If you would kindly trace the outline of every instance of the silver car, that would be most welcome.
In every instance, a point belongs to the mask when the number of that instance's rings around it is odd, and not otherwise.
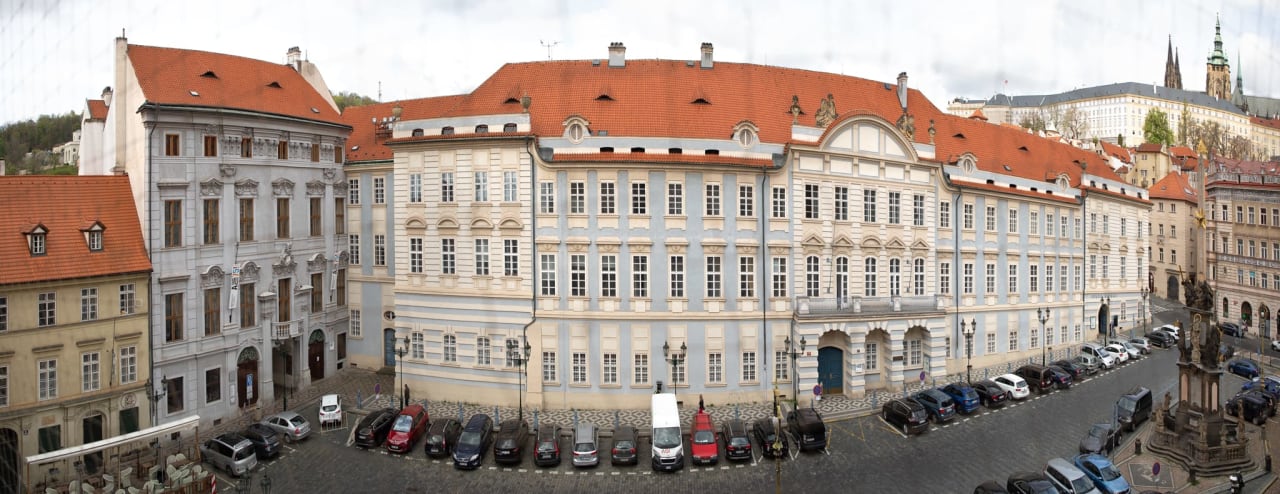
[[[1149,354],[1151,350],[1150,344],[1147,338],[1143,337],[1136,337],[1129,340],[1128,341],[1129,344],[1138,349],[1144,354]]]
[[[202,459],[217,468],[221,468],[231,475],[238,477],[248,473],[257,466],[257,459],[253,443],[243,436],[233,433],[227,433],[205,441],[199,447]]]
[[[295,442],[309,437],[311,430],[311,426],[305,418],[295,412],[289,411],[285,411],[268,417],[261,422],[282,435],[286,442]]]

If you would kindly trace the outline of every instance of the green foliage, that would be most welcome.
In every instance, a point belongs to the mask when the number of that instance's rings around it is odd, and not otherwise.
[[[79,171],[77,165],[59,165],[61,166],[56,166],[39,174],[46,175],[78,175]]]
[[[332,95],[334,100],[338,107],[339,112],[349,106],[359,106],[377,103],[376,99],[353,92],[342,91]]]
[[[1041,132],[1045,130],[1047,126],[1044,115],[1039,112],[1036,112],[1029,115],[1025,115],[1017,124],[1020,126],[1035,132]]]
[[[1172,145],[1175,141],[1175,137],[1166,114],[1158,109],[1152,109],[1147,115],[1143,124],[1144,138],[1146,142],[1167,145]]]
[[[75,130],[79,130],[81,125],[81,115],[75,111],[60,115],[42,115],[38,119],[16,122],[0,126],[0,155],[5,159],[9,174],[21,170],[32,170],[38,165],[42,165],[48,158],[46,153],[54,147],[70,141]],[[28,153],[32,153],[32,159],[27,158]],[[28,162],[35,160],[41,163]]]

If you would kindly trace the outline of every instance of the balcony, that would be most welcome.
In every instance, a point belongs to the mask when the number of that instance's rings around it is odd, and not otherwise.
[[[302,335],[302,320],[298,320],[294,320],[282,322],[273,322],[272,326],[273,340],[285,340]]]
[[[925,294],[924,296],[902,296],[880,297],[808,298],[802,297],[797,300],[798,306],[797,315],[801,317],[825,317],[842,315],[859,316],[907,315],[942,312],[946,307],[946,297]]]

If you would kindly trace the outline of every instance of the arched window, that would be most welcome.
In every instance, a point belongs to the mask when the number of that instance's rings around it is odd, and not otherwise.
[[[475,133],[478,134],[488,133],[488,125],[486,124],[480,124],[475,126]]]
[[[505,123],[503,129],[503,133],[513,133],[517,131],[517,124],[513,123]]]
[[[864,283],[864,296],[869,297],[873,297],[877,295],[877,262],[875,258],[865,258]]]
[[[441,129],[441,135],[454,135],[455,132],[454,127],[450,126],[446,126]]]
[[[819,260],[818,256],[808,256],[806,259],[806,294],[810,297],[818,297],[820,294],[820,281]]]
[[[419,137],[424,135],[424,129],[420,128],[415,128],[414,130],[413,128],[411,135],[414,137]]]

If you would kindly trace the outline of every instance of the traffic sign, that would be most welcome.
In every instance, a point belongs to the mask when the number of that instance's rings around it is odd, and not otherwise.
[[[1160,471],[1161,467],[1159,462],[1158,461],[1153,464],[1152,469],[1152,474],[1154,475],[1158,475]]]
[[[823,391],[822,384],[818,384],[813,387],[813,394],[816,396],[821,396]]]
[[[926,380],[927,375],[925,371],[921,371],[919,375],[919,379],[922,383],[923,382]]]

